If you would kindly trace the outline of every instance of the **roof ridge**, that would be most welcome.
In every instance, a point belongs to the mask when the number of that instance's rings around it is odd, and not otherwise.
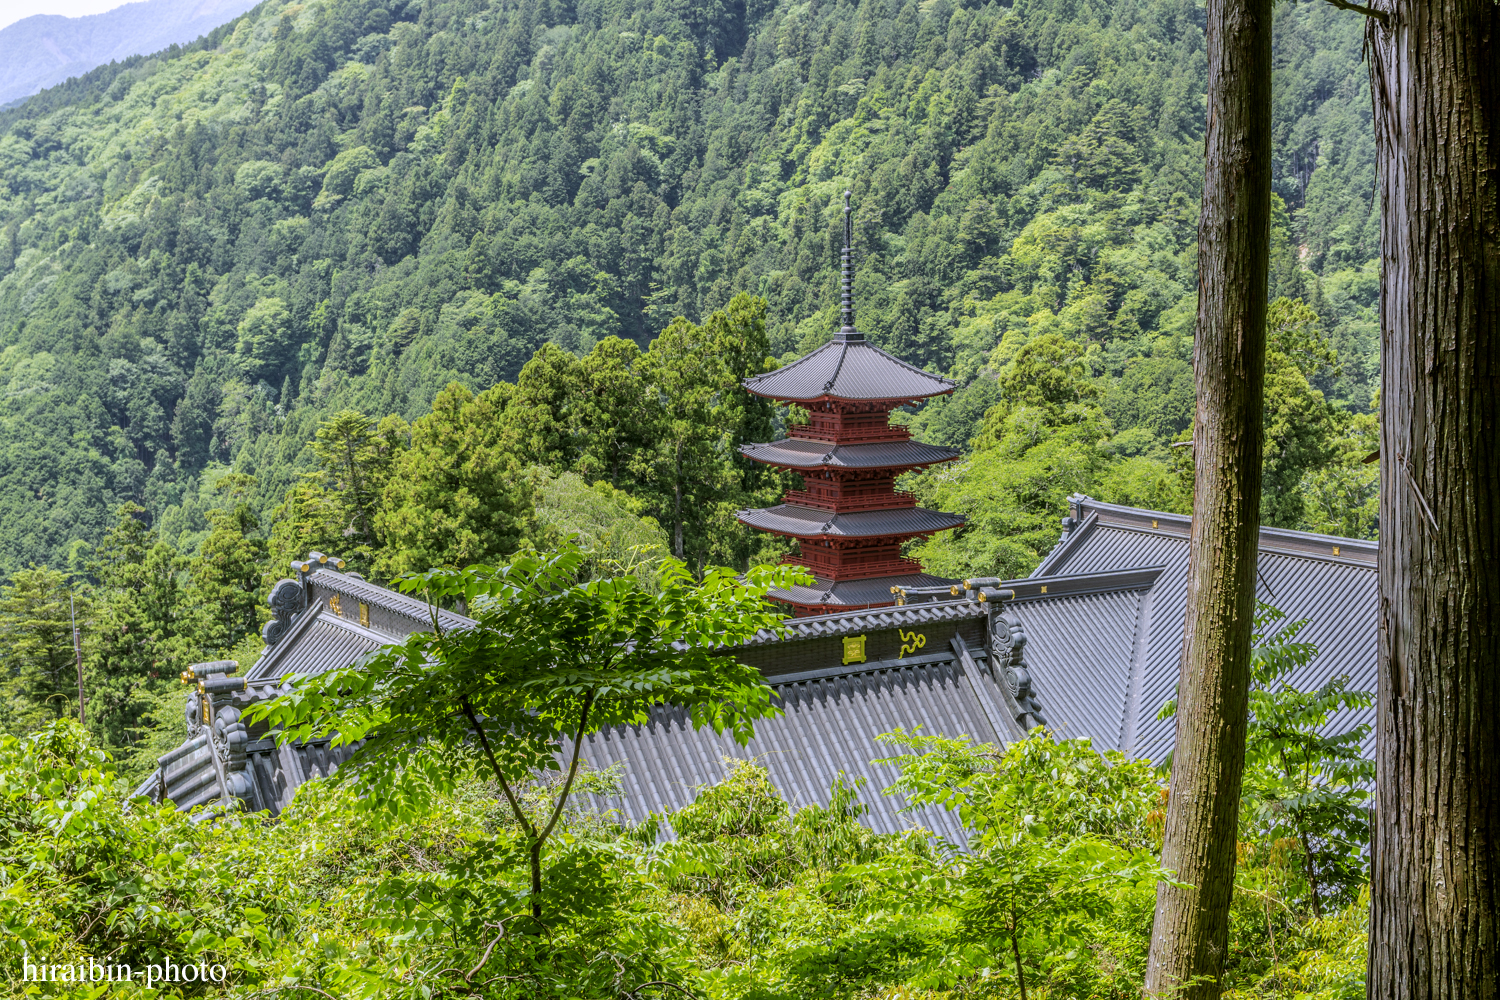
[[[1379,544],[1377,540],[1362,539],[1262,525],[1257,536],[1257,550],[1313,558],[1330,558],[1357,565],[1368,565],[1365,560],[1378,555]],[[1081,494],[1073,494],[1068,499],[1071,511],[1083,516],[1081,520],[1099,519],[1099,523],[1118,529],[1165,537],[1187,538],[1192,524],[1192,515],[1159,511],[1103,502]],[[1050,553],[1038,568],[1049,567],[1055,562]],[[1166,530],[1169,523],[1175,530]],[[1099,518],[1102,513],[1110,519]]]
[[[828,348],[837,345],[838,341],[830,339],[813,350],[793,360],[770,371],[746,378],[742,384],[747,387],[751,384],[779,373],[788,371],[811,360]]]
[[[831,389],[837,380],[838,376],[842,369],[844,362],[847,358],[851,341],[843,341],[841,345],[842,349],[840,355],[839,360],[835,366],[833,373],[824,385],[825,392]]]

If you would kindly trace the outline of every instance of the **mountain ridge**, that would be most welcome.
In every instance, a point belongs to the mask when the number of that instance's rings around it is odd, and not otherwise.
[[[196,39],[253,7],[260,0],[138,0],[99,14],[74,17],[51,14],[36,14],[13,23],[0,30],[0,108],[22,100],[70,78],[81,76],[94,68],[133,56],[146,56]]]

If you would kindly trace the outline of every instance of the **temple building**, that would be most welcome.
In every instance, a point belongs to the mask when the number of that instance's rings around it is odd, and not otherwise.
[[[683,711],[661,708],[645,723],[586,736],[582,755],[595,769],[624,764],[621,793],[595,802],[628,823],[673,813],[722,776],[724,757],[759,759],[792,807],[827,803],[834,779],[863,779],[864,822],[884,833],[919,825],[949,837],[961,836],[952,814],[931,808],[907,812],[900,798],[880,794],[897,776],[876,736],[899,728],[1002,745],[1045,723],[1057,738],[1089,738],[1095,748],[1160,762],[1173,747],[1173,721],[1158,714],[1175,693],[1183,639],[1191,517],[1072,498],[1061,515],[1061,539],[1029,577],[941,581],[901,554],[902,543],[961,526],[962,517],[923,509],[893,486],[899,472],[954,460],[958,453],[916,442],[888,420],[894,407],[951,391],[954,383],[906,364],[865,342],[854,326],[846,202],[842,326],[832,341],[796,362],[746,382],[747,391],[803,407],[809,422],[792,426],[785,440],[744,446],[747,457],[801,473],[805,485],[774,507],[739,512],[748,527],[794,538],[815,584],[774,595],[788,606],[788,634],[763,633],[743,645],[717,651],[759,669],[783,714],[759,721],[747,747],[693,726]],[[285,693],[296,678],[350,665],[365,653],[431,627],[426,604],[360,578],[335,557],[314,552],[271,590],[264,652],[242,677],[233,661],[198,664],[186,673],[185,737],[137,792],[185,809],[214,802],[277,814],[306,780],[329,774],[358,750],[326,739],[280,743],[263,723],[248,727],[240,715],[249,704]],[[1342,676],[1356,690],[1376,687],[1377,543],[1264,527],[1259,538],[1258,596],[1306,626],[1298,637],[1319,651],[1287,679],[1303,691]],[[1373,721],[1373,708],[1341,713],[1330,725],[1336,733]],[[444,628],[463,627],[469,619],[443,611]]]
[[[957,383],[911,366],[867,342],[855,326],[852,292],[853,270],[850,212],[846,191],[844,207],[845,236],[841,272],[841,328],[830,342],[788,365],[744,382],[749,393],[802,408],[808,422],[789,425],[787,439],[741,446],[749,459],[798,473],[805,489],[789,491],[781,505],[738,512],[739,520],[754,529],[797,539],[799,553],[784,560],[802,565],[816,578],[814,584],[774,594],[798,615],[815,615],[893,605],[901,589],[948,588],[957,582],[924,574],[919,561],[901,556],[904,543],[963,525],[964,517],[917,507],[913,495],[895,489],[895,478],[902,473],[958,459],[959,451],[915,442],[905,427],[890,425],[889,414],[898,407],[952,392]]]

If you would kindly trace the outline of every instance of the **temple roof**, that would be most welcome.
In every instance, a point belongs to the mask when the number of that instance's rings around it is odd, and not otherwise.
[[[960,596],[860,611],[860,605],[890,600],[889,586],[934,587],[949,582],[927,574],[819,583],[783,594],[803,606],[842,606],[849,611],[787,620],[785,633],[764,631],[728,653],[761,670],[784,715],[759,721],[748,747],[690,724],[681,710],[653,708],[648,722],[590,735],[583,754],[594,769],[625,762],[620,795],[597,801],[630,822],[683,807],[703,785],[721,779],[724,756],[763,762],[792,807],[828,803],[828,785],[839,773],[868,780],[858,796],[871,810],[861,821],[890,833],[919,823],[955,839],[963,835],[951,813],[933,809],[902,813],[903,800],[879,793],[897,774],[879,760],[892,752],[874,738],[897,727],[1003,744],[1023,732],[1005,663],[1006,653],[1023,650],[1032,702],[1058,737],[1091,737],[1094,747],[1161,762],[1173,744],[1174,725],[1158,713],[1175,688],[1181,656],[1191,520],[1184,516],[1105,504],[1075,495],[1062,539],[1032,576],[995,585],[1013,597],[981,603]],[[225,783],[248,808],[278,810],[305,780],[332,772],[356,749],[314,740],[280,745],[258,730],[249,731],[239,762],[229,750],[239,706],[279,693],[284,678],[345,665],[378,640],[392,641],[422,626],[422,603],[330,569],[309,574],[307,600],[252,675],[267,678],[215,701],[223,727],[193,729],[138,791],[186,808],[222,797]],[[1378,604],[1375,542],[1267,528],[1260,532],[1257,595],[1307,625],[1298,639],[1314,643],[1319,653],[1288,677],[1303,692],[1342,675],[1356,691],[1375,688]],[[1373,720],[1373,708],[1340,711],[1323,732],[1338,733]],[[1367,733],[1361,748],[1371,754],[1375,737]],[[852,659],[845,641],[863,651]],[[1027,642],[1013,642],[1021,625]]]
[[[869,343],[856,331],[838,333],[833,340],[790,364],[771,372],[745,380],[744,386],[751,393],[768,398],[804,402],[825,398],[849,400],[882,400],[915,399],[950,393],[956,386],[956,382],[925,371],[900,360]]]
[[[740,450],[747,457],[758,462],[798,469],[827,467],[857,469],[913,468],[955,460],[961,453],[955,449],[909,441],[843,445],[831,445],[827,442],[795,438],[788,438],[779,441],[741,445]]]
[[[1071,498],[1067,532],[1028,580],[1013,586],[1048,585],[1048,597],[1021,608],[1034,641],[1028,652],[1039,687],[1055,709],[1048,717],[1061,736],[1093,736],[1095,747],[1115,747],[1130,755],[1160,761],[1172,747],[1176,720],[1158,718],[1158,710],[1174,693],[1181,655],[1192,517],[1109,504],[1077,494]],[[1352,690],[1376,690],[1377,614],[1377,542],[1265,527],[1260,531],[1256,597],[1284,611],[1288,621],[1309,620],[1297,640],[1315,645],[1319,655],[1286,678],[1298,690],[1311,691],[1334,677],[1348,676]],[[1160,576],[1114,626],[1103,605],[1114,598],[1056,599],[1062,579],[1074,579],[1132,566],[1162,566]],[[1374,722],[1373,708],[1339,711],[1325,732],[1342,732],[1354,724]],[[1367,754],[1373,751],[1373,728],[1362,743]],[[1138,640],[1120,640],[1120,630],[1137,634]],[[1103,667],[1113,656],[1119,669]]]

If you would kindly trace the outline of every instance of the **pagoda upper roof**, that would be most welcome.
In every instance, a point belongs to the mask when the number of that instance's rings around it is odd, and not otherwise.
[[[961,455],[956,449],[930,445],[914,441],[884,442],[861,444],[835,445],[825,441],[794,438],[788,438],[779,441],[741,445],[740,449],[746,457],[763,463],[797,469],[809,469],[825,467],[856,469],[901,468],[915,468],[955,460]]]
[[[919,399],[953,392],[957,383],[906,363],[866,341],[859,331],[844,329],[834,339],[792,363],[768,373],[747,379],[743,384],[749,392],[764,397],[787,401],[808,402],[825,398],[858,401]]]
[[[961,526],[965,520],[963,516],[914,507],[839,513],[791,504],[781,504],[769,508],[742,510],[737,514],[740,521],[759,530],[802,538],[826,536],[861,538],[888,536],[911,536],[952,529]]]

